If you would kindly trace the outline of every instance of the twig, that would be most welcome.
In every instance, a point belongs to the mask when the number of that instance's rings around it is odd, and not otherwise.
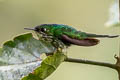
[[[94,61],[90,60],[79,59],[67,58],[64,60],[67,62],[80,63],[86,64],[93,65],[101,66],[110,68],[115,69],[118,73],[119,80],[120,80],[120,57],[119,57],[116,55],[114,56],[117,61],[116,64],[109,63],[103,62]]]
[[[102,62],[93,61],[89,60],[77,59],[70,58],[66,58],[65,61],[67,62],[80,63],[94,65],[108,67],[113,69],[117,69],[120,68],[120,67],[115,64],[108,63]]]

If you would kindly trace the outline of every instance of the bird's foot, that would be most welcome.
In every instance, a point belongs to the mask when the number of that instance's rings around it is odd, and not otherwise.
[[[67,55],[67,49],[65,48],[59,48],[61,47],[57,48],[56,52],[60,52],[64,54],[65,55]]]

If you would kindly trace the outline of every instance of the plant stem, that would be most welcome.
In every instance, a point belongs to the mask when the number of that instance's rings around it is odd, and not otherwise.
[[[108,63],[104,62],[100,62],[88,60],[79,59],[67,58],[66,57],[65,62],[67,62],[80,63],[94,65],[108,67],[114,69],[118,69],[120,67],[115,64]]]

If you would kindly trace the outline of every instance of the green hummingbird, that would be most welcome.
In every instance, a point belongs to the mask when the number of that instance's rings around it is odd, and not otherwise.
[[[94,38],[112,38],[119,37],[119,35],[109,36],[111,35],[100,35],[88,33],[76,30],[76,29],[70,26],[62,24],[42,24],[38,26],[37,26],[34,28],[26,28],[24,29],[31,30],[32,30],[36,32],[41,35],[43,36],[41,37],[48,39],[49,41],[49,39],[53,41],[51,42],[55,42],[59,44],[58,48],[59,47],[61,46],[59,45],[66,45],[64,46],[69,47],[71,45],[85,46],[87,47],[96,45],[101,41],[97,39]]]

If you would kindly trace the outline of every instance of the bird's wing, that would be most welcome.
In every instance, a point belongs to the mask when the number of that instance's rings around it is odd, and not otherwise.
[[[63,39],[61,40],[64,40],[66,42],[77,45],[82,46],[93,46],[98,44],[99,42],[99,40],[94,38],[112,38],[119,37],[119,35],[112,36],[108,35],[100,35],[87,33],[79,31],[75,31],[71,32],[70,30],[65,32],[64,33],[61,38]],[[78,37],[78,35],[79,35],[79,36]]]
[[[99,42],[99,40],[97,39],[88,38],[84,39],[81,40],[72,38],[66,35],[62,35],[62,40],[64,40],[64,41],[75,45],[84,46],[93,46],[98,44]]]

